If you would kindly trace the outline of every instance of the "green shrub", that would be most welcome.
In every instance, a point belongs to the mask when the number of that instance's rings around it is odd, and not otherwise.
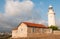
[[[51,28],[53,30],[58,30],[58,27],[56,26],[51,25],[49,28]]]

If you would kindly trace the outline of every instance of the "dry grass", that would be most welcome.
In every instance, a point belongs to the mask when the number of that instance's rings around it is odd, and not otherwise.
[[[20,39],[60,39],[60,35],[48,34],[43,34],[43,35],[31,37],[23,38],[17,38]]]

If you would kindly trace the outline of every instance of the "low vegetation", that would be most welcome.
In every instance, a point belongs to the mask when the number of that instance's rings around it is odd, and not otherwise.
[[[58,27],[56,26],[51,25],[49,28],[51,28],[53,30],[58,30]]]

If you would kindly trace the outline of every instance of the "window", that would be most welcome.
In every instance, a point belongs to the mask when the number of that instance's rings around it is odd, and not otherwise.
[[[35,32],[35,27],[33,27],[32,30],[32,32]]]
[[[23,31],[23,29],[20,30]]]

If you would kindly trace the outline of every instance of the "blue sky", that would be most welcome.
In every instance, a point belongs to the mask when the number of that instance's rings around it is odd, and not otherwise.
[[[59,3],[60,0],[36,0],[38,1],[34,0],[32,1],[36,4],[35,8],[39,8],[37,9],[41,8],[39,9],[43,11],[39,12],[43,15],[41,16],[42,18],[48,20],[46,18],[47,16],[48,10],[49,5],[52,5],[54,10],[56,14],[56,16],[57,20],[60,16],[59,17],[60,11],[60,7],[59,9],[60,5],[60,1]],[[45,16],[46,16],[46,17],[42,17]]]
[[[31,0],[33,1],[35,5],[34,8],[40,10],[42,12],[40,12],[42,16],[40,17],[47,20],[46,18],[47,17],[48,8],[49,5],[52,5],[56,14],[56,18],[58,19],[59,18],[60,10],[60,0]],[[0,0],[0,12],[4,13],[5,12],[5,8],[4,5],[5,7],[5,2],[7,1],[3,0]],[[46,16],[46,17],[42,17],[45,16]]]
[[[9,2],[9,0],[0,0],[0,28],[2,28],[2,30],[9,29],[16,27],[19,23],[23,21],[27,21],[27,20],[31,22],[31,21],[39,23],[48,24],[48,9],[49,5],[52,5],[55,13],[56,15],[56,20],[58,25],[60,26],[59,21],[60,23],[60,0],[30,0],[32,1],[28,0],[25,0],[17,2],[16,0],[16,2],[12,2],[12,0]],[[33,20],[32,18],[33,16]]]

